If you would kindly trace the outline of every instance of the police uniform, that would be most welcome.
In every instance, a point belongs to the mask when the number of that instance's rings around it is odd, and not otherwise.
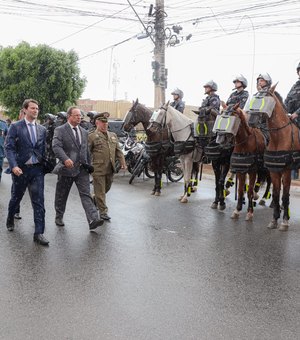
[[[92,160],[92,164],[94,168],[93,177],[94,192],[98,208],[99,208],[101,218],[110,219],[107,215],[108,208],[106,205],[106,193],[110,190],[113,179],[113,174],[115,171],[115,162],[117,158],[121,164],[125,166],[125,159],[116,134],[112,132],[108,131],[104,133],[97,129],[90,133],[88,138],[90,151]],[[102,113],[97,115],[96,119],[105,122],[109,121],[108,120],[109,113]]]
[[[238,91],[237,90],[232,93],[231,94],[228,99],[226,103],[226,105],[234,105],[238,103],[240,108],[243,109],[248,99],[249,95],[248,91],[244,90],[240,91]]]
[[[176,100],[174,100],[174,101],[170,103],[170,107],[171,106],[182,113],[184,112],[185,106],[185,102],[180,99]]]
[[[300,78],[292,87],[288,94],[286,99],[285,99],[284,103],[287,108],[288,112],[292,114],[294,113],[298,114],[298,117],[296,119],[297,122],[300,127]]]
[[[218,111],[219,111],[220,107],[220,99],[218,95],[214,93],[212,94],[207,96],[203,101],[200,108],[201,109],[205,108],[210,109],[214,109]]]
[[[4,153],[4,142],[8,129],[6,122],[2,120],[0,120],[0,183],[1,181],[2,174],[3,168],[3,162],[5,154]]]

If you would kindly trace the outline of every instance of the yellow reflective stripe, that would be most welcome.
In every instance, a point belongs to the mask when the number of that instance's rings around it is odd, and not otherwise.
[[[208,132],[208,128],[205,122],[204,125],[204,133],[206,136]]]
[[[228,118],[228,120],[225,130],[227,130],[230,124],[230,118]]]
[[[249,109],[252,109],[253,103],[255,102],[255,98],[256,97],[252,98],[249,105]]]
[[[223,193],[223,197],[226,198],[226,190],[224,188]]]
[[[198,123],[196,127],[196,131],[199,136],[200,134],[200,124]]]
[[[217,128],[220,129],[221,122],[223,118],[221,115],[220,117]]]
[[[265,198],[269,199],[271,197],[271,193],[269,191],[267,194],[267,197]]]
[[[162,180],[161,179],[160,184],[161,189],[163,184]]]
[[[260,187],[261,184],[260,183],[256,183],[255,185],[256,187]]]
[[[260,112],[262,110],[265,104],[265,100],[266,99],[262,98],[262,103],[260,107]]]
[[[288,216],[290,219],[290,208],[288,208]]]
[[[187,189],[188,194],[191,194],[191,186],[188,186],[188,191]]]
[[[249,186],[248,184],[245,184],[245,191],[248,192]]]

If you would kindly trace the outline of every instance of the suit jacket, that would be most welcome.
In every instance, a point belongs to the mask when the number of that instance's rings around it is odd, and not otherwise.
[[[33,155],[36,149],[37,153],[43,157],[45,156],[45,152],[46,130],[43,126],[38,124],[36,125],[37,139],[35,146],[33,146],[29,132],[24,119],[12,124],[9,128],[5,142],[5,146],[6,156],[8,160],[10,168],[11,169],[17,166],[22,167]]]
[[[77,126],[81,134],[81,143],[79,146],[76,142],[74,134],[68,122],[54,130],[54,134],[52,144],[52,148],[55,155],[59,160],[59,162],[54,169],[53,173],[59,174],[64,176],[73,177],[77,176],[81,172],[80,164],[90,164],[90,156],[88,146],[88,132],[80,126]],[[70,159],[74,162],[74,167],[69,169],[64,166],[64,162],[68,159]]]

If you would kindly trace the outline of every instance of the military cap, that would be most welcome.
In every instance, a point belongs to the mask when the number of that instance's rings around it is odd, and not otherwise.
[[[111,115],[107,112],[104,112],[96,114],[94,118],[95,120],[99,120],[103,122],[108,122],[108,117]]]

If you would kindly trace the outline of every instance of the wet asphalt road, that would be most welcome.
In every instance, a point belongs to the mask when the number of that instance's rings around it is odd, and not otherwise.
[[[24,198],[21,207],[22,219],[12,234],[7,231],[5,225],[6,213],[10,190],[10,176],[4,175],[0,187],[0,263],[1,267],[0,288],[0,339],[155,339],[171,340],[200,339],[300,339],[300,192],[293,189],[291,209],[291,227],[287,233],[265,229],[273,214],[270,208],[257,207],[254,222],[244,222],[245,212],[239,221],[232,221],[230,216],[235,204],[233,196],[227,199],[227,209],[224,213],[209,208],[213,198],[213,182],[209,177],[202,181],[198,192],[193,196],[188,204],[180,204],[177,199],[182,190],[182,183],[164,185],[163,195],[159,197],[149,196],[153,182],[138,179],[131,187],[128,183],[129,176],[117,176],[108,197],[111,219],[96,233],[90,233],[75,187],[69,197],[64,228],[57,227],[54,223],[54,210],[53,205],[56,176],[46,175],[46,236],[51,243],[48,249],[32,243],[32,212],[28,196]]]

